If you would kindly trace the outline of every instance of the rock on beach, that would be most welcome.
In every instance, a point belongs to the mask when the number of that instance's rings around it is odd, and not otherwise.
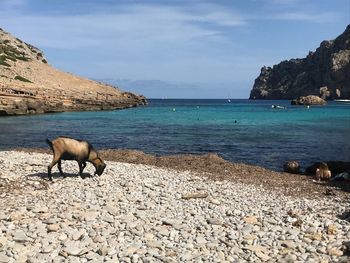
[[[341,199],[336,196],[319,196],[313,199],[299,196],[285,196],[278,191],[267,190],[259,186],[229,181],[213,181],[193,172],[171,170],[144,165],[112,162],[107,162],[107,169],[101,177],[93,176],[83,179],[78,176],[58,177],[58,170],[54,171],[54,183],[48,182],[46,175],[46,166],[51,160],[51,156],[46,154],[3,151],[0,155],[1,184],[6,184],[6,188],[0,188],[0,262],[183,262],[344,262],[348,260],[347,243],[350,239],[350,223],[339,216],[349,211],[349,199]],[[67,161],[62,164],[64,171],[70,174],[77,174],[77,163]],[[190,193],[201,193],[201,198],[182,198]],[[93,174],[94,168],[88,164],[86,172]],[[302,224],[294,224],[299,219]],[[25,168],[32,165],[31,171]]]

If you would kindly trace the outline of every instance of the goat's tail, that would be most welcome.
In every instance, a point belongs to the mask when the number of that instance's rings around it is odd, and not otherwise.
[[[51,141],[47,138],[46,141],[46,142],[50,147],[52,151],[53,149],[53,145]]]

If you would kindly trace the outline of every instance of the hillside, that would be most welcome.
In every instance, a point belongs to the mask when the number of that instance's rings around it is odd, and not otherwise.
[[[6,32],[0,29],[0,115],[36,114],[37,113],[71,111],[96,110],[108,110],[132,107],[145,104],[146,100],[145,97],[122,91],[115,87],[79,77],[72,74],[60,71],[49,65],[42,51],[26,43]]]
[[[315,95],[321,96],[325,99],[336,99],[341,98],[346,99],[350,99],[350,25],[348,25],[345,31],[334,40],[322,42],[315,52],[310,52],[305,58],[299,59],[293,59],[282,62],[272,67],[263,67],[260,74],[256,80],[250,94],[250,99],[292,99],[300,96]]]

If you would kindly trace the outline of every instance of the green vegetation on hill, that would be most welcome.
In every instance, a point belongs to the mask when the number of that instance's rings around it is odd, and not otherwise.
[[[25,82],[33,83],[33,82],[23,77],[17,75],[17,77],[16,75],[14,79],[17,80]]]
[[[9,67],[11,66],[7,63],[6,62],[6,57],[4,55],[0,55],[0,65],[6,66]]]
[[[19,60],[24,61],[30,61],[30,58],[26,56],[24,52],[22,52],[16,48],[12,46],[8,45],[10,41],[9,40],[5,40],[1,42],[0,43],[0,65],[1,65],[9,67],[11,66],[5,61],[8,60],[15,61]]]

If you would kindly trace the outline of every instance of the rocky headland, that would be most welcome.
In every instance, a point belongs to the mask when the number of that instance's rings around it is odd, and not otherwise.
[[[0,262],[205,262],[347,262],[350,246],[349,202],[347,193],[343,196],[335,189],[333,195],[324,195],[325,187],[306,180],[300,192],[295,191],[299,175],[272,172],[261,168],[236,163],[231,170],[214,155],[206,155],[200,163],[203,170],[194,171],[174,169],[179,163],[172,157],[174,168],[107,161],[107,168],[102,176],[80,178],[77,174],[77,162],[63,162],[63,169],[67,174],[67,178],[61,178],[55,172],[53,184],[47,180],[46,167],[51,160],[51,155],[31,152],[8,151],[0,153]],[[125,153],[121,156],[134,162],[146,162],[147,156],[137,152]],[[226,176],[219,178],[211,173],[214,164],[220,164]],[[183,158],[184,166],[198,166],[195,156]],[[86,169],[87,175],[93,173],[94,168],[89,164]],[[157,159],[156,164],[165,166],[165,161]],[[286,181],[279,186],[275,181]],[[210,172],[204,172],[206,166]],[[105,158],[109,152],[104,151]]]
[[[0,116],[8,115],[33,114],[51,112],[98,110],[107,110],[127,108],[146,104],[145,97],[126,92],[112,86],[79,77],[72,74],[60,71],[49,65],[42,51],[23,41],[0,29]]]
[[[304,58],[285,61],[271,67],[263,67],[260,74],[256,80],[250,94],[250,99],[294,99],[302,96],[315,95],[325,99],[350,99],[350,25],[348,25],[345,31],[334,40],[326,41],[322,42],[315,52],[311,52]]]
[[[297,98],[292,100],[291,103],[293,105],[324,105],[326,104],[326,100],[323,99],[318,96],[313,95],[310,95],[306,96],[301,96]]]

